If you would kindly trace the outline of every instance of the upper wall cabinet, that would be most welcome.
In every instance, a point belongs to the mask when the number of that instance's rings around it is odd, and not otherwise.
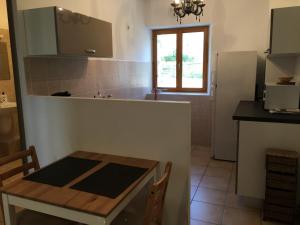
[[[287,7],[289,8],[284,8],[272,9],[271,36],[271,40],[270,45],[271,55],[294,54],[300,54],[300,27],[299,23],[300,19],[300,7]]]
[[[48,7],[46,8],[42,8],[26,10],[24,12],[24,17],[27,43],[28,55],[33,56],[76,56],[99,57],[104,57],[108,58],[113,57],[112,30],[112,24],[110,23],[57,7]]]

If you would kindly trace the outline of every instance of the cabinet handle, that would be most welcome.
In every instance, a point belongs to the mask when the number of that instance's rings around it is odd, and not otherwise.
[[[85,52],[89,54],[96,54],[96,50],[94,49],[86,49]]]

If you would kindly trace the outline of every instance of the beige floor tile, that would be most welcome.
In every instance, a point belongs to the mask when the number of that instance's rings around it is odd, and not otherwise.
[[[191,175],[191,185],[194,186],[198,186],[201,180],[202,176],[200,175]]]
[[[191,149],[192,151],[196,149],[198,147],[194,145],[192,145]]]
[[[230,169],[223,168],[217,167],[213,167],[209,166],[206,171],[205,174],[206,176],[221,177],[229,179],[231,176],[232,170]]]
[[[261,225],[286,225],[286,224],[274,222],[266,221],[261,221]]]
[[[190,225],[213,225],[215,224],[200,221],[199,220],[195,220],[191,219],[190,221]]]
[[[202,161],[193,162],[193,161],[192,159],[191,165],[195,167],[196,166],[202,166],[207,167],[209,165],[209,161],[201,160]]]
[[[230,183],[229,184],[228,192],[231,193],[235,193],[236,187],[236,181],[231,179]]]
[[[199,220],[205,222],[216,224],[220,224],[222,219],[223,211],[223,207],[206,203],[199,202],[193,201],[191,205],[191,219]]]
[[[258,200],[251,198],[240,197],[238,196],[234,193],[228,193],[226,199],[226,203],[224,204],[228,207],[244,209],[261,209],[264,201]]]
[[[211,152],[211,147],[199,146],[192,146],[192,150],[195,151],[210,152]]]
[[[233,167],[232,173],[234,179],[235,177],[236,179],[237,168],[236,170],[236,165],[234,162]]]
[[[235,192],[236,188],[236,174],[237,173],[233,172],[230,179],[229,187],[228,192],[233,193]]]
[[[225,208],[224,214],[223,217],[222,225],[260,225],[261,223],[259,210],[251,210],[239,209],[229,208]]]
[[[204,188],[198,188],[198,189],[194,198],[195,201],[199,201],[209,203],[224,205],[225,203],[226,197],[226,193],[225,191],[221,191],[212,189]]]
[[[216,160],[211,160],[209,164],[210,167],[216,167],[228,169],[232,170],[234,165],[235,165],[235,163],[226,161]]]
[[[192,184],[190,192],[190,200],[192,200],[197,190],[197,186],[193,186]]]
[[[191,174],[193,174],[202,175],[200,176],[204,175],[205,172],[207,167],[206,166],[196,165],[191,165]]]
[[[197,154],[195,153],[193,153],[197,155],[193,155],[192,153],[192,158],[191,160],[192,164],[200,165],[205,166],[207,166],[211,160],[210,153],[206,152],[197,152]]]
[[[227,178],[218,177],[214,177],[204,176],[201,181],[200,183],[200,187],[215,189],[225,191],[227,191],[229,186],[229,179]]]
[[[211,158],[212,154],[208,151],[204,151],[194,150],[192,152],[192,157],[200,157],[211,160]]]
[[[236,174],[236,170],[234,168],[231,176],[231,181],[234,182],[236,181],[236,176],[237,178]]]
[[[192,156],[191,162],[193,165],[197,165],[208,166],[209,163],[211,159],[205,156]]]

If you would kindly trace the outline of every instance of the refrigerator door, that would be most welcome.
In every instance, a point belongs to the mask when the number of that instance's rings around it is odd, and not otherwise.
[[[248,52],[223,52],[218,54],[217,63],[215,98],[214,117],[213,145],[214,153],[216,159],[232,161],[236,161],[237,157],[237,123],[232,120],[232,116],[237,106],[241,100],[254,100],[255,96],[255,89],[257,66],[257,52],[253,51]]]

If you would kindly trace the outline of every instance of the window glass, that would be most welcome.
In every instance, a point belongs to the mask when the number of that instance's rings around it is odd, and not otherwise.
[[[158,35],[157,38],[157,85],[158,87],[162,87],[175,88],[176,86],[176,59],[177,53],[176,49],[177,35],[175,34],[165,34],[163,35]]]
[[[192,32],[190,33],[183,33],[182,46],[183,46],[182,57],[182,88],[203,88],[203,82],[204,50],[204,32]]]
[[[202,27],[179,28],[159,30],[153,30],[153,40],[157,40],[153,44],[153,79],[154,88],[160,88],[164,91],[177,92],[199,92],[206,93],[208,89],[208,71],[209,43],[208,39],[209,35],[209,26],[200,26]]]

